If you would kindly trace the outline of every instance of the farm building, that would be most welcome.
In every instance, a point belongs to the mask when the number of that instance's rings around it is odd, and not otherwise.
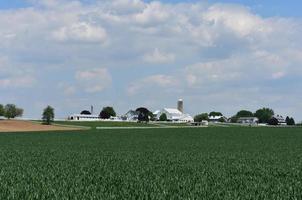
[[[96,121],[100,120],[100,117],[97,115],[93,115],[93,106],[91,106],[91,110],[90,111],[86,110],[84,110],[79,114],[74,114],[69,116],[68,119],[68,120],[73,121]]]
[[[228,119],[224,116],[209,116],[209,122],[212,122],[217,123],[222,121],[226,122]]]
[[[129,110],[126,114],[121,117],[123,119],[121,120],[128,121],[137,121],[138,119],[138,112],[137,112],[133,110]]]
[[[167,118],[168,121],[175,122],[192,122],[195,120],[189,114],[185,114],[178,110],[179,109],[169,108],[164,108],[163,110],[157,111],[153,113],[158,121],[159,119],[162,114],[166,114]]]
[[[248,124],[257,124],[259,121],[260,120],[256,117],[240,117],[237,121],[237,123]]]
[[[277,120],[279,125],[287,125],[286,120],[280,115],[274,115],[272,118]]]
[[[73,121],[96,121],[100,120],[99,116],[97,115],[79,114],[72,114],[74,115],[70,115],[68,118],[68,120]]]

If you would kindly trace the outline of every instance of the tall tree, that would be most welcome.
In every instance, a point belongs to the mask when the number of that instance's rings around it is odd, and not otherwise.
[[[270,119],[274,116],[274,111],[272,109],[268,108],[264,108],[257,110],[255,114],[253,115],[259,119],[259,123],[268,123]]]
[[[164,113],[163,112],[160,116],[159,121],[167,121],[167,115]]]
[[[4,116],[5,110],[4,112],[4,107],[1,103],[0,106],[0,116]]]
[[[50,107],[52,106],[47,106],[44,110],[42,116],[43,123],[49,125],[54,121],[55,114],[54,113],[54,108]]]
[[[208,121],[209,119],[208,113],[204,113],[197,115],[194,117],[194,121],[197,122],[202,122],[204,120]]]
[[[289,118],[289,120],[287,124],[287,125],[292,126],[296,125],[295,124],[295,120],[293,118]]]
[[[141,108],[138,108],[137,107],[136,112],[138,112],[138,121],[141,122],[149,122],[149,121],[152,116],[152,112],[150,112],[147,108],[143,107],[139,107]]]
[[[250,111],[246,110],[242,110],[238,112],[237,113],[236,115],[238,118],[243,117],[252,117],[255,115]]]
[[[107,106],[109,107],[104,107],[100,113],[100,115],[99,115],[101,119],[109,119],[110,117],[114,117],[116,116],[116,112],[114,111],[113,107],[111,107]]]
[[[213,111],[209,113],[209,116],[215,116],[213,117],[218,116],[222,116],[224,115],[220,112],[217,112]]]
[[[17,117],[21,117],[23,114],[23,109],[16,107],[16,105],[12,104],[7,104],[4,108],[4,116],[9,119],[11,119]]]

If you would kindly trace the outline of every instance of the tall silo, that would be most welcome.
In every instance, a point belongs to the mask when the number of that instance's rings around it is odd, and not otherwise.
[[[184,104],[183,106],[183,100],[181,99],[179,99],[177,103],[177,107],[179,111],[183,113],[184,111],[184,106],[183,108]]]

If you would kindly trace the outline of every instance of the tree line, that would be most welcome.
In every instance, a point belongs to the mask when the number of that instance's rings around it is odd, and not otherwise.
[[[277,125],[278,123],[275,118],[272,117],[276,114],[275,113],[274,110],[270,108],[262,108],[253,113],[252,111],[246,110],[242,110],[238,111],[235,115],[231,117],[229,121],[232,123],[237,123],[239,118],[246,117],[256,117],[259,119],[259,123],[264,123],[273,125]],[[218,112],[212,112],[210,113],[203,113],[199,114],[194,117],[194,121],[199,122],[203,121],[204,120],[208,121],[210,116],[223,116],[222,113]],[[295,121],[292,117],[288,117],[287,115],[286,120],[287,125],[295,125]],[[223,119],[220,120],[223,121]]]
[[[242,110],[238,111],[235,115],[231,117],[229,121],[233,123],[237,123],[238,119],[244,117],[256,117],[259,119],[259,123],[264,123],[273,125],[277,125],[278,121],[273,117],[275,114],[274,110],[269,108],[261,108],[254,113],[250,111],[246,110]],[[14,104],[10,104],[4,105],[0,104],[0,117],[4,117],[8,119],[13,119],[17,117],[21,117],[23,114],[23,109],[18,107]],[[136,114],[137,112],[139,122],[146,122],[155,120],[153,113],[144,107],[140,107],[135,110]],[[55,117],[54,110],[51,106],[47,106],[43,111],[42,116],[42,120],[44,124],[51,124],[54,120]],[[109,119],[112,117],[116,117],[116,113],[113,107],[107,106],[102,109],[99,115],[100,119]],[[224,116],[221,112],[216,112],[214,111],[209,113],[202,113],[195,116],[194,119],[195,122],[200,122],[204,120],[208,121],[211,116]],[[295,125],[295,120],[291,117],[287,116],[285,120],[287,125]],[[167,117],[166,114],[162,114],[159,119],[161,121],[167,121]],[[82,114],[92,114],[88,111],[82,111],[81,115]],[[221,122],[225,122],[225,119],[222,117],[218,120]]]

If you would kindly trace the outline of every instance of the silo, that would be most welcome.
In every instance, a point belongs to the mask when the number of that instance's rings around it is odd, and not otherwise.
[[[181,112],[183,113],[184,111],[183,104],[183,100],[181,99],[179,99],[177,103],[177,109]]]
[[[91,104],[91,113],[93,116],[94,112],[93,114],[94,110],[94,108]]]

